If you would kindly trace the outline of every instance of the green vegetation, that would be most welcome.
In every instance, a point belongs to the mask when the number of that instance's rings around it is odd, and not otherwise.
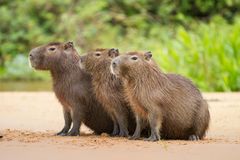
[[[49,80],[49,77],[47,73],[45,72],[36,72],[32,70],[28,61],[27,57],[21,54],[17,54],[11,61],[7,61],[5,64],[5,67],[4,72],[0,75],[2,75],[1,78],[2,81],[6,80],[10,80],[9,79],[14,81],[21,80],[26,80],[30,81],[35,80]]]
[[[105,0],[77,0],[73,1],[69,0],[54,0],[50,1],[46,0],[1,0],[0,5],[0,80],[45,80],[50,78],[47,73],[35,72],[29,68],[27,57],[29,50],[35,46],[54,41],[66,41],[70,40],[74,41],[80,53],[96,48],[103,47],[117,47],[123,52],[133,50],[149,50],[153,52],[155,59],[164,71],[182,74],[190,78],[204,91],[240,91],[240,16],[238,13],[240,10],[240,1],[236,0],[175,0]]]

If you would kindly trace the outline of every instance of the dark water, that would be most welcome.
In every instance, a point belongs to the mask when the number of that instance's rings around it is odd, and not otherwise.
[[[32,81],[34,82],[28,81],[24,82],[20,81],[21,82],[16,81],[18,82],[13,81],[7,82],[1,82],[0,80],[0,91],[51,91],[52,89],[52,85],[51,81]]]

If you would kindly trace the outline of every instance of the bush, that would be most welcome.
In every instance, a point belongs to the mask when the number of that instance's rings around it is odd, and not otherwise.
[[[119,41],[110,40],[105,42],[104,46],[118,46],[120,51],[139,50],[149,50],[153,52],[155,59],[163,70],[167,72],[175,72],[186,76],[192,79],[194,83],[198,85],[204,91],[240,91],[240,69],[239,71],[240,63],[240,19],[237,19],[233,25],[226,24],[224,20],[220,22],[217,17],[218,24],[214,21],[208,24],[199,22],[191,25],[190,30],[180,26],[173,29],[165,27],[160,27],[156,26],[152,28],[147,36],[145,34],[134,30],[129,31],[125,37],[118,37]],[[98,36],[102,38],[102,35]]]
[[[27,57],[21,54],[18,54],[12,61],[8,61],[6,64],[6,65],[5,69],[0,78],[0,80],[37,80],[49,80],[49,77],[47,73],[45,72],[36,72],[32,69],[31,68],[29,63]]]
[[[101,47],[119,47],[121,51],[138,50],[152,50],[155,58],[163,70],[182,74],[190,78],[202,89],[208,91],[235,91],[240,90],[239,65],[239,47],[240,40],[239,35],[240,21],[238,13],[240,9],[240,1],[234,0],[180,0],[178,1],[166,0],[159,1],[155,0],[94,0],[85,1],[55,0],[50,1],[46,0],[38,1],[34,0],[2,0],[0,3],[0,66],[0,76],[9,79],[45,79],[39,77],[25,68],[25,62],[17,67],[13,67],[18,61],[18,54],[22,52],[26,56],[30,49],[38,45],[44,44],[53,41],[64,41],[73,40],[81,53],[94,48]]]
[[[202,89],[206,91],[240,91],[240,69],[239,71],[240,63],[240,37],[237,35],[240,35],[240,21],[232,26],[221,24],[221,25],[213,23],[209,25],[203,24],[198,24],[198,29],[193,32],[185,29],[181,27],[177,28],[176,38],[162,44],[164,45],[155,51],[159,50],[157,59],[161,66],[163,66],[166,70],[175,72],[180,73],[189,77]]]

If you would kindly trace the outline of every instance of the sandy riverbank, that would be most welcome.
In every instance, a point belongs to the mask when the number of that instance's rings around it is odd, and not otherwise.
[[[106,159],[131,159],[135,158],[142,159],[158,159],[162,158],[175,159],[240,159],[240,93],[205,93],[204,96],[209,102],[211,115],[211,124],[206,139],[202,141],[193,142],[187,141],[161,141],[156,143],[140,141],[130,141],[124,138],[111,138],[106,135],[98,136],[93,135],[91,131],[82,125],[80,137],[57,137],[53,135],[63,127],[63,119],[61,107],[57,100],[52,92],[0,92],[0,131],[3,136],[0,140],[0,151],[1,159],[33,159],[51,159],[54,157],[60,159],[65,159],[70,157],[75,158]]]

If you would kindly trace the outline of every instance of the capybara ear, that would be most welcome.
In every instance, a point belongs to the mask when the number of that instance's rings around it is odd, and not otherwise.
[[[152,55],[151,51],[146,52],[144,53],[144,57],[146,60],[150,60],[152,56]]]
[[[64,49],[66,50],[70,48],[74,48],[74,46],[73,42],[69,41],[71,42],[66,42],[64,45]]]
[[[113,48],[109,50],[108,55],[112,58],[114,58],[118,56],[119,54],[119,50],[114,48]]]

